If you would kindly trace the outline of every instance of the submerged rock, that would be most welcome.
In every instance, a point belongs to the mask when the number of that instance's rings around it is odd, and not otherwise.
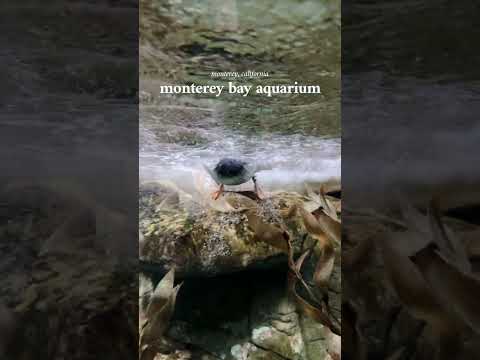
[[[254,201],[243,195],[228,193],[219,201],[216,209],[198,203],[166,186],[148,184],[140,188],[140,230],[141,236],[140,259],[149,270],[162,272],[172,267],[185,276],[196,275],[211,275],[236,271],[254,267],[269,267],[275,264],[285,265],[285,257],[281,247],[286,247],[287,238],[290,238],[295,249],[300,249],[303,242],[312,240],[304,227],[301,217],[290,210],[295,204],[301,203],[305,200],[300,194],[287,192],[275,193],[262,200]],[[226,206],[223,211],[219,210],[222,204]]]
[[[262,360],[302,360],[331,359],[330,353],[339,354],[339,338],[319,322],[306,316],[286,286],[288,266],[285,254],[288,238],[297,254],[313,248],[312,256],[306,257],[302,271],[306,279],[311,279],[322,245],[322,236],[306,214],[313,215],[321,206],[322,200],[309,190],[307,196],[291,192],[278,192],[266,195],[260,201],[251,192],[227,193],[217,201],[211,201],[208,190],[202,195],[197,185],[197,192],[185,193],[173,184],[149,183],[140,186],[140,231],[141,235],[140,254],[145,273],[140,279],[142,300],[163,272],[173,267],[182,278],[182,286],[171,322],[166,335],[175,345],[171,353],[156,357],[163,360],[189,359]],[[334,243],[336,258],[327,286],[322,290],[328,292],[329,306],[336,319],[340,319],[341,295],[340,244]],[[328,197],[330,202],[339,214],[341,200]]]
[[[215,359],[236,360],[309,360],[330,359],[328,352],[331,348],[331,332],[325,327],[300,313],[285,291],[284,273],[275,271],[248,271],[229,275],[200,279],[186,279],[183,283],[168,336],[179,345],[171,354],[160,358],[164,360],[175,360],[181,352],[185,358],[200,359],[207,354]]]

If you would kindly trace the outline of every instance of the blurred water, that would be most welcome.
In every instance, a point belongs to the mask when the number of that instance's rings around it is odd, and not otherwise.
[[[480,34],[477,23],[478,4],[463,0],[455,3],[447,1],[423,2],[414,0],[386,3],[365,0],[355,1],[346,0],[342,17],[342,111],[343,187],[350,206],[394,202],[392,194],[400,192],[415,201],[422,202],[434,196],[448,199],[451,206],[478,201],[479,167],[475,167],[480,129],[478,119],[480,74],[478,66],[480,55],[471,45]]]
[[[46,4],[38,1],[27,2],[5,4],[0,39],[0,57],[5,65],[0,71],[3,84],[0,93],[0,189],[4,183],[42,183],[57,188],[61,185],[72,193],[76,190],[86,193],[97,201],[127,211],[136,210],[138,176],[132,169],[137,169],[138,159],[136,152],[138,141],[136,134],[138,110],[135,96],[138,84],[138,56],[136,36],[139,27],[131,20],[139,18],[134,2],[124,2],[113,8],[106,6],[107,2],[101,1],[89,4],[80,2]]]

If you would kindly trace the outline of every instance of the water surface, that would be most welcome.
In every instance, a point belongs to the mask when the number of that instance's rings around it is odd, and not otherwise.
[[[300,187],[305,182],[318,182],[340,178],[340,1],[296,1],[290,0],[257,2],[239,1],[212,2],[178,1],[158,1],[142,5],[141,65],[140,164],[140,180],[170,179],[179,182],[187,182],[188,175],[202,170],[202,165],[213,166],[220,158],[225,156],[241,158],[263,164],[257,178],[266,188]],[[160,96],[157,91],[160,85],[173,84],[227,85],[228,81],[251,85],[287,85],[291,84],[320,85],[323,92],[319,95],[280,95],[269,97],[258,95],[241,96],[223,93],[219,98],[204,96]],[[241,72],[249,71],[268,72],[268,77],[237,78],[233,77],[212,77],[211,72]]]

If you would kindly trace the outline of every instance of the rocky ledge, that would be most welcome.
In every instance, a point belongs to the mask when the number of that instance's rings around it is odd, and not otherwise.
[[[162,319],[162,332],[157,333],[156,339],[163,339],[161,351],[149,359],[162,360],[186,359],[267,360],[310,360],[338,358],[340,351],[340,337],[320,320],[300,306],[304,299],[312,300],[299,282],[292,297],[291,287],[286,286],[287,272],[293,260],[310,288],[318,295],[317,299],[328,299],[328,317],[340,319],[341,297],[341,268],[339,235],[341,200],[330,196],[321,196],[308,189],[306,194],[291,192],[280,192],[265,194],[259,199],[249,192],[227,193],[217,201],[211,200],[207,191],[202,194],[188,194],[168,183],[147,183],[140,186],[140,256],[143,272],[140,277],[141,315],[155,327],[155,317],[148,317],[148,305],[151,301],[151,294],[165,292],[164,285],[157,285],[167,271],[173,296],[158,317]],[[333,244],[333,256],[325,259],[327,244]],[[175,289],[171,269],[175,269],[177,280]],[[334,222],[325,226],[325,217]],[[292,257],[289,263],[287,253]],[[322,274],[328,274],[322,281]],[[168,317],[169,325],[164,324]]]
[[[205,198],[199,200],[167,184],[150,183],[140,186],[140,259],[147,270],[163,273],[174,266],[179,276],[210,276],[223,273],[228,273],[253,268],[270,268],[276,265],[285,266],[285,258],[282,243],[286,244],[286,240],[290,238],[293,248],[297,252],[312,245],[315,241],[306,229],[301,213],[293,210],[297,207],[316,208],[309,198],[293,192],[278,192],[267,195],[261,200],[253,200],[246,194],[228,193],[216,201]]]

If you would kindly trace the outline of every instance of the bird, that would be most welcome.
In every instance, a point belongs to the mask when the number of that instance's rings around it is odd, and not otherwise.
[[[253,181],[255,194],[260,198],[259,189],[255,175],[256,167],[253,165],[241,160],[230,158],[222,158],[216,165],[213,170],[206,166],[204,167],[218,185],[220,185],[219,189],[212,194],[212,198],[216,200],[223,194],[225,186],[241,185],[251,180]]]

